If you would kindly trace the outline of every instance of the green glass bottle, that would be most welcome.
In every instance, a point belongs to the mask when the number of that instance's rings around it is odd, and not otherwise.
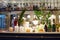
[[[56,32],[56,30],[55,19],[53,19],[52,30],[52,32]]]
[[[49,19],[48,24],[48,32],[51,32],[51,23]]]

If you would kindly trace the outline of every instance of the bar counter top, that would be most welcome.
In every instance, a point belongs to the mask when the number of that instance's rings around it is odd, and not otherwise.
[[[46,32],[34,33],[22,33],[10,32],[0,32],[0,37],[4,37],[3,38],[7,37],[10,38],[8,37],[17,38],[60,38],[60,32]]]
[[[34,32],[22,32],[24,33],[16,32],[0,32],[0,34],[3,33],[7,34],[5,33],[12,34],[60,34],[60,32],[38,32],[40,33]]]

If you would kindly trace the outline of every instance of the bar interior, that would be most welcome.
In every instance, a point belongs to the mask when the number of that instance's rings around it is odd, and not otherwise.
[[[9,33],[7,32],[18,33],[39,33],[44,32],[42,33],[46,32],[50,33],[48,32],[60,32],[60,1],[58,0],[53,1],[55,0],[36,0],[38,1],[34,0],[35,1],[31,0],[32,1],[28,0],[29,1],[25,0],[12,0],[14,1],[10,0],[11,1],[4,0],[6,1],[2,0],[4,1],[1,0],[0,3],[0,32],[4,32]],[[20,3],[20,1],[21,1],[21,2]],[[3,2],[3,3],[2,4],[2,2]]]

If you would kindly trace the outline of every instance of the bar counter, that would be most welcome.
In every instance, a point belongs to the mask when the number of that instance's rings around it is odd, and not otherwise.
[[[5,37],[10,38],[10,37],[13,38],[60,38],[60,32],[46,32],[34,33],[22,33],[10,32],[0,32],[0,38],[7,38]]]

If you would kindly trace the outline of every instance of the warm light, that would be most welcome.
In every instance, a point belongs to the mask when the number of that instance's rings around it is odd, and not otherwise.
[[[60,22],[60,14],[59,16],[59,24]]]
[[[30,18],[32,16],[28,15],[27,18]]]
[[[35,25],[39,24],[38,23],[38,20],[34,20],[31,22]]]

